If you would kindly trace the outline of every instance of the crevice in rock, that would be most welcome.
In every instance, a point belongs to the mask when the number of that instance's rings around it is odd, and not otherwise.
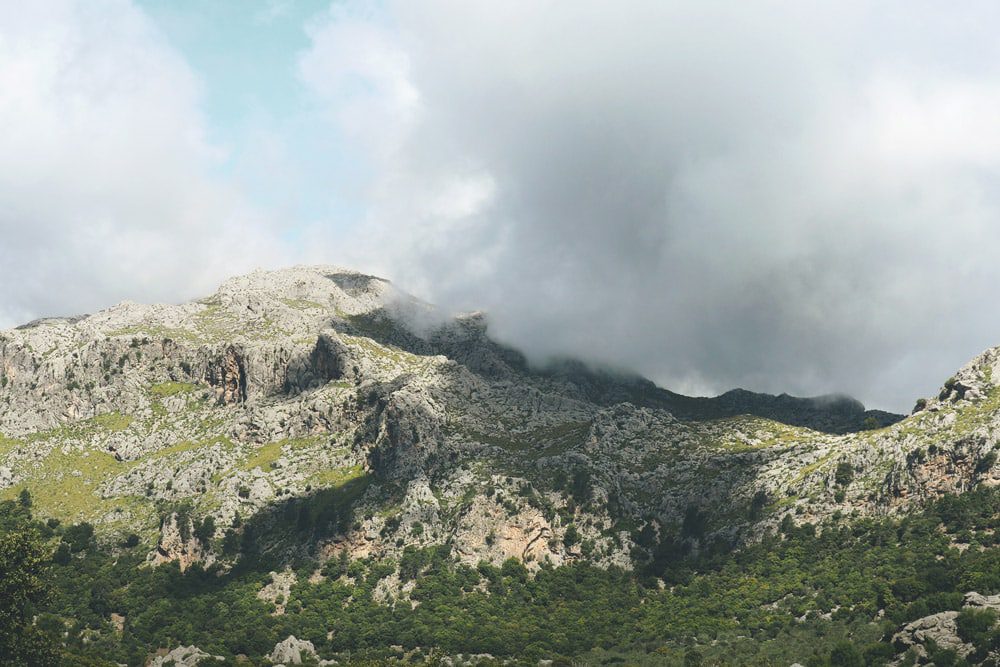
[[[245,361],[242,354],[233,346],[229,346],[222,358],[208,368],[206,380],[214,388],[218,401],[223,404],[242,403],[247,400],[248,390],[247,375]]]

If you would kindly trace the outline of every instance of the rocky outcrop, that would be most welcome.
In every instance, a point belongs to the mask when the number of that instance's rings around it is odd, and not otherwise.
[[[292,587],[296,582],[297,578],[294,571],[289,570],[278,573],[276,572],[270,572],[271,581],[262,588],[257,594],[257,598],[271,603],[275,605],[274,615],[282,615],[285,611],[285,606],[290,596]]]
[[[195,563],[206,561],[206,552],[200,541],[194,534],[194,529],[191,517],[173,512],[162,521],[159,540],[151,558],[152,564],[158,565],[170,562],[177,562],[181,571],[185,570]]]
[[[902,630],[893,637],[894,644],[899,652],[904,652],[913,647],[920,647],[920,652],[925,654],[923,647],[930,642],[934,642],[939,648],[954,650],[963,656],[971,652],[972,647],[966,644],[959,638],[956,620],[960,612],[956,611],[946,611],[920,618],[904,626]]]
[[[217,400],[222,404],[241,403],[247,401],[247,373],[244,358],[244,353],[233,346],[229,346],[221,357],[209,366],[205,378],[208,384],[213,388]]]
[[[922,659],[927,657],[927,646],[932,644],[941,649],[954,651],[963,658],[970,655],[975,649],[960,637],[957,621],[960,611],[946,611],[920,618],[906,625],[893,636],[893,643],[898,653],[911,653]],[[970,592],[965,595],[963,609],[992,609],[1000,612],[1000,595],[985,596],[975,592]]]
[[[202,666],[216,662],[220,662],[226,660],[221,656],[213,656],[203,651],[195,646],[188,646],[186,647],[178,647],[163,655],[156,656],[148,664],[149,667],[195,667]]]
[[[319,660],[318,655],[312,642],[298,639],[294,636],[290,636],[276,645],[268,658],[276,665],[301,665],[308,659],[323,665],[338,664],[334,661]]]
[[[439,664],[443,667],[473,667],[485,663],[494,663],[497,659],[491,654],[459,654],[452,656],[443,656],[440,660]]]

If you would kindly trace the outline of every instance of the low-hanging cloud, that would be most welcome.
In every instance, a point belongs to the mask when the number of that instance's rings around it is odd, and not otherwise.
[[[13,325],[39,315],[68,315],[103,307],[125,298],[172,301],[205,293],[223,278],[261,263],[281,262],[283,255],[271,222],[247,204],[245,197],[213,174],[223,157],[207,138],[200,106],[200,81],[145,15],[127,0],[56,0],[0,5],[0,193],[0,326]]]
[[[314,48],[301,57],[302,78],[330,103],[332,115],[372,149],[374,168],[364,258],[440,304],[489,310],[495,334],[539,358],[564,354],[635,369],[674,389],[712,393],[735,386],[807,394],[844,390],[880,407],[907,409],[917,395],[930,393],[955,367],[988,345],[1000,343],[1000,261],[1000,187],[1000,80],[995,5],[984,3],[945,8],[928,3],[656,2],[395,3],[385,15],[336,7],[313,27]],[[343,67],[349,52],[357,66]]]

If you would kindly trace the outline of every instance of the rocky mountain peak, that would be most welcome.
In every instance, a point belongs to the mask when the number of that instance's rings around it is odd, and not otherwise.
[[[517,557],[532,566],[581,560],[627,568],[649,556],[649,537],[671,535],[692,550],[716,540],[741,544],[787,518],[803,522],[843,511],[869,516],[893,512],[995,478],[996,350],[990,350],[962,370],[912,418],[869,410],[846,396],[802,398],[734,390],[715,398],[687,397],[658,387],[643,378],[604,371],[571,360],[534,369],[522,355],[491,340],[482,313],[448,319],[383,279],[335,267],[298,267],[232,278],[207,298],[175,306],[124,303],[86,317],[50,319],[0,334],[0,493],[12,497],[29,488],[39,508],[61,519],[91,521],[102,535],[139,534],[152,559],[233,563],[252,549],[279,563],[298,554],[399,557],[403,550],[449,543],[467,564]],[[197,543],[187,537],[201,526]]]

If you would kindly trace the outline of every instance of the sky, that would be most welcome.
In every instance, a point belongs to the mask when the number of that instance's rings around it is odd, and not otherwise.
[[[1000,341],[1000,45],[992,31],[1000,17],[997,3],[755,1],[751,2],[386,0],[378,2],[311,0],[44,0],[0,6],[0,328],[39,317],[89,312],[126,300],[178,302],[209,293],[228,275],[301,263],[335,263],[382,275],[448,311],[485,310],[494,336],[525,351],[535,362],[562,355],[638,372],[673,390],[710,395],[735,387],[800,395],[846,392],[874,407],[906,411],[970,358]]]

